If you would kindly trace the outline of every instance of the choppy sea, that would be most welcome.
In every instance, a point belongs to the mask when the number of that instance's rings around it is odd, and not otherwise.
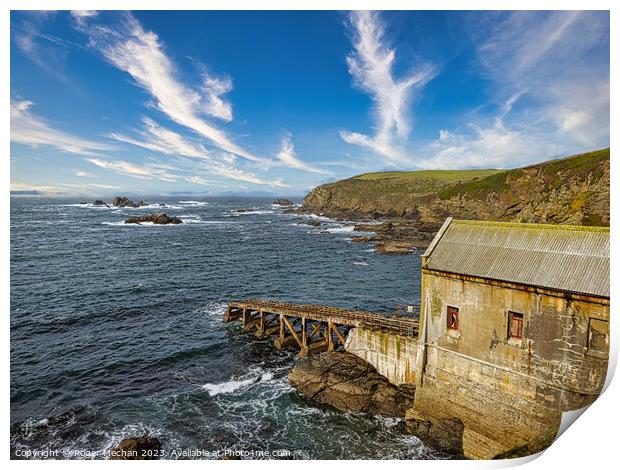
[[[148,197],[149,206],[133,209],[97,207],[76,198],[11,197],[11,450],[13,458],[46,457],[45,450],[60,452],[55,458],[101,458],[124,437],[147,434],[159,437],[169,458],[183,458],[193,451],[215,452],[230,449],[261,457],[261,452],[286,450],[296,459],[423,459],[440,457],[407,433],[399,420],[338,412],[303,400],[288,383],[286,374],[295,361],[293,352],[278,352],[268,340],[243,332],[238,324],[223,324],[222,318],[227,300],[249,297],[324,304],[393,314],[396,305],[419,303],[420,252],[405,256],[377,255],[369,244],[351,242],[353,225],[320,217],[285,214],[282,208],[271,205],[271,199],[171,197]],[[183,225],[123,225],[123,220],[131,215],[160,211],[182,218]],[[309,217],[323,222],[319,228],[302,224]]]

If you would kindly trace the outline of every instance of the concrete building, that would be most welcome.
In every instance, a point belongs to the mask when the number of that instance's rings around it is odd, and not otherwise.
[[[509,453],[530,453],[546,448],[556,435],[562,412],[581,408],[593,402],[601,391],[606,377],[609,348],[609,228],[468,221],[447,219],[422,258],[422,308],[415,372],[417,387],[414,407],[410,419],[432,421],[457,418],[463,422],[463,449],[466,456],[474,458],[490,458]]]

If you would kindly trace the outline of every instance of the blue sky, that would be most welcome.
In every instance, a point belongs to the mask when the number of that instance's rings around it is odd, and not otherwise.
[[[77,11],[73,12],[13,12],[11,16],[11,189],[59,193],[109,194],[124,192],[149,194],[181,191],[201,193],[254,192],[301,195],[318,184],[370,171],[410,169],[509,168],[609,146],[609,14],[602,12],[112,12]]]

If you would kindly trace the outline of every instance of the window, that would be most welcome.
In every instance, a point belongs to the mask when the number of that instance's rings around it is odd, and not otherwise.
[[[603,355],[607,355],[609,350],[609,323],[608,321],[590,318],[588,324],[588,329],[587,346],[588,352],[594,352]]]
[[[509,311],[508,314],[508,339],[512,338],[516,339],[521,340],[523,336],[523,314],[521,313]]]
[[[449,306],[447,308],[447,327],[452,330],[459,331],[459,310],[457,307]]]

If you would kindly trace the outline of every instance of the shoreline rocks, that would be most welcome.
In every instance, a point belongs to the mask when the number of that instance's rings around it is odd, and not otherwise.
[[[113,198],[112,203],[113,206],[122,208],[126,207],[133,208],[137,208],[146,205],[141,199],[138,203],[137,201],[137,203],[131,200],[126,197],[119,197],[117,196]]]
[[[297,389],[300,394],[309,399],[322,404],[329,405],[341,411],[374,414],[391,417],[404,418],[407,409],[412,406],[415,390],[413,386],[404,386],[398,387],[388,382],[386,378],[380,375],[371,365],[355,355],[344,352],[328,352],[308,357],[292,368],[288,376],[290,384]]]
[[[102,200],[100,199],[98,199],[93,202],[94,207],[95,206],[102,206],[109,207],[109,205]]]
[[[271,203],[274,205],[289,207],[295,205],[291,200],[282,198],[277,198]]]
[[[109,460],[155,460],[160,457],[162,448],[161,443],[158,438],[145,436],[146,437],[132,437],[124,438],[110,453]]]
[[[182,220],[176,217],[170,217],[166,214],[162,212],[158,213],[154,213],[149,215],[136,216],[128,218],[123,222],[126,224],[133,224],[150,223],[157,224],[161,225],[174,224],[174,225],[183,223]]]

